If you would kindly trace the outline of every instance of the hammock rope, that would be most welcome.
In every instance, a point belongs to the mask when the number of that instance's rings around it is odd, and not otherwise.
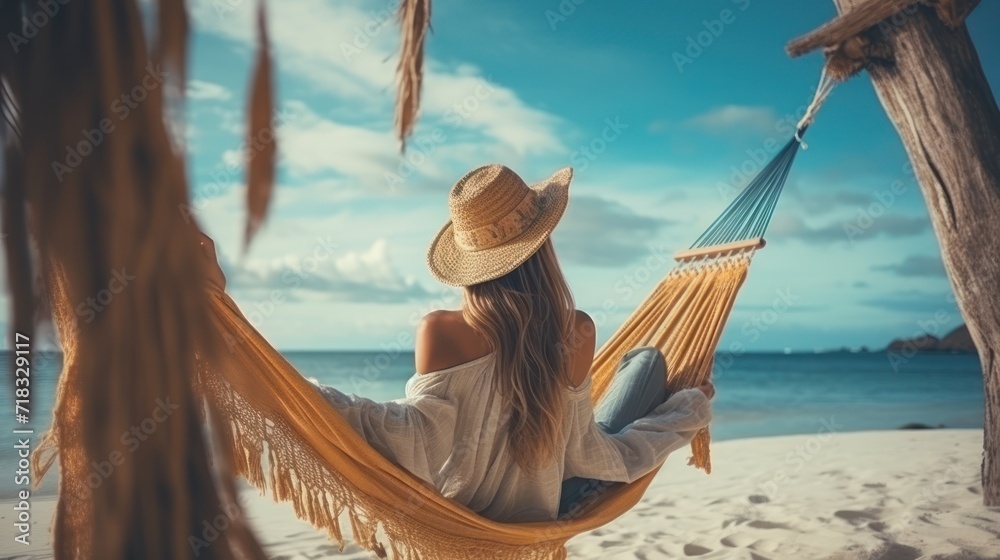
[[[804,150],[808,147],[802,138],[814,120],[816,115],[831,93],[836,83],[824,67],[813,98],[797,125],[795,134],[748,184],[692,245],[689,249],[699,249],[746,240],[762,239],[771,220],[792,165],[800,147]]]
[[[797,130],[794,138],[802,144],[803,149],[809,148],[802,140],[801,136],[805,131],[814,121],[815,116],[830,94],[838,81],[831,76],[826,65],[822,69],[820,79],[814,97],[803,116],[797,125]]]
[[[797,153],[800,142],[793,137],[762,170],[737,196],[730,204],[692,244],[691,249],[696,249],[725,244],[747,239],[762,238],[769,224],[791,167]]]

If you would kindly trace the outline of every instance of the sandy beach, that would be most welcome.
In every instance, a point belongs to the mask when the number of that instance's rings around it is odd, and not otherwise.
[[[859,560],[964,560],[1000,558],[1000,510],[982,507],[979,480],[982,432],[978,430],[927,430],[842,433],[825,429],[816,434],[732,440],[713,445],[714,473],[708,476],[685,465],[685,453],[672,455],[639,506],[613,523],[572,540],[568,546],[570,558],[629,559],[680,558],[770,560],[798,559]],[[336,546],[309,525],[294,518],[290,507],[248,490],[244,495],[248,513],[272,559],[302,560],[332,557],[366,559],[371,555],[351,545],[338,557]],[[34,527],[31,546],[12,545],[10,500],[0,505],[0,520],[4,534],[0,559],[38,559],[52,557],[47,551],[53,497],[37,497],[33,503]]]

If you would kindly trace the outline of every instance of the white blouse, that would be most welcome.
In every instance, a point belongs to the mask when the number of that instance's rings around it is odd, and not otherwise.
[[[670,453],[688,444],[698,429],[707,426],[711,418],[711,401],[698,389],[679,390],[647,416],[630,424],[618,434],[605,434],[595,422],[590,400],[591,376],[577,388],[567,389],[565,423],[556,455],[564,458],[536,471],[523,471],[508,452],[506,424],[509,412],[502,408],[502,398],[490,387],[495,363],[493,353],[459,365],[427,374],[415,374],[406,384],[406,398],[382,403],[347,394],[313,380],[326,400],[380,453],[438,489],[443,494],[496,521],[537,521],[557,519],[562,481],[575,476],[614,482],[632,482],[661,464]]]

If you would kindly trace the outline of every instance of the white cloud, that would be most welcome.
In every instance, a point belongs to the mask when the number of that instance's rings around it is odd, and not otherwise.
[[[373,10],[367,2],[347,0],[335,4],[316,0],[303,0],[295,2],[283,2],[278,10],[276,2],[271,2],[268,22],[270,35],[279,69],[303,76],[337,96],[365,100],[372,91],[379,90],[391,82],[394,66],[385,58],[393,53],[398,34],[391,11],[395,9],[395,2]],[[256,27],[254,23],[256,2],[240,2],[219,13],[215,8],[216,2],[209,0],[193,1],[191,12],[198,28],[238,42],[249,47],[254,44]]]
[[[432,63],[425,79],[425,93],[422,110],[424,118],[438,127],[476,131],[493,143],[510,148],[520,156],[529,152],[542,153],[556,153],[564,151],[564,147],[556,132],[562,121],[558,117],[526,105],[514,91],[497,83],[470,66],[459,67],[456,72],[449,72]]]
[[[367,121],[357,128],[331,127],[310,131],[326,138],[340,139],[345,134],[364,145],[376,139],[373,135],[385,137],[393,151],[398,148],[391,136],[395,89],[394,85],[399,33],[393,13],[396,1],[375,7],[360,1],[346,1],[333,4],[316,0],[306,0],[299,2],[287,2],[269,12],[269,26],[278,70],[303,80],[332,96],[332,115],[344,122]],[[504,152],[519,155],[561,152],[565,149],[556,132],[562,121],[556,116],[529,106],[511,89],[492,82],[476,67],[464,63],[446,64],[429,58],[426,62],[422,102],[422,127],[418,127],[417,136],[437,130],[445,135],[448,147],[457,143],[471,143],[483,147],[482,154]],[[253,3],[242,3],[223,13],[217,12],[212,1],[203,0],[194,3],[192,14],[198,28],[250,47],[254,42]],[[309,151],[305,151],[292,165],[303,163]],[[318,161],[307,165],[327,166]]]
[[[776,114],[772,108],[763,106],[725,105],[695,116],[684,122],[689,126],[713,133],[724,133],[732,131],[751,131],[767,133],[773,131],[778,118]]]
[[[229,100],[232,96],[232,92],[223,86],[215,83],[208,82],[197,80],[190,80],[187,87],[187,98],[197,100],[215,100],[224,101]]]
[[[320,240],[304,256],[290,255],[272,259],[249,259],[237,267],[223,259],[223,267],[230,279],[228,283],[231,289],[245,294],[283,292],[282,300],[296,300],[320,296],[326,296],[339,301],[386,303],[398,303],[426,298],[431,294],[411,276],[401,274],[390,260],[386,239],[376,239],[368,250],[334,254],[338,246],[330,237]]]
[[[318,115],[301,102],[288,102],[290,118],[280,129],[279,148],[283,164],[295,175],[309,175],[325,172],[346,176],[359,180],[362,185],[374,187],[377,181],[383,183],[382,174],[386,169],[385,161],[392,160],[398,149],[389,131],[379,132],[363,126],[345,124]]]
[[[378,238],[367,252],[350,252],[336,259],[335,268],[341,276],[355,282],[388,288],[407,288],[414,285],[414,279],[410,276],[403,277],[394,268],[389,258],[387,241]]]
[[[800,215],[785,211],[779,211],[773,218],[768,231],[770,235],[780,238],[795,238],[808,243],[827,245],[837,242],[846,242],[853,244],[864,241],[869,241],[881,236],[892,238],[914,237],[926,234],[930,229],[930,223],[926,216],[898,214],[887,214],[878,218],[858,218],[858,215],[844,215],[839,219],[835,219],[822,225],[814,225],[804,220]]]
[[[562,221],[554,236],[562,256],[567,261],[591,266],[618,267],[630,264],[648,254],[647,243],[657,238],[670,221],[637,213],[632,207],[616,200],[583,194],[575,194]]]

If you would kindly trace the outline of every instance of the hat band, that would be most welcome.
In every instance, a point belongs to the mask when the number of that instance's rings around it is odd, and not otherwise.
[[[510,212],[496,221],[473,229],[465,230],[454,229],[454,236],[456,245],[465,251],[477,251],[492,248],[502,244],[518,236],[533,223],[540,213],[540,196],[532,189],[528,188],[525,196],[517,206]]]

